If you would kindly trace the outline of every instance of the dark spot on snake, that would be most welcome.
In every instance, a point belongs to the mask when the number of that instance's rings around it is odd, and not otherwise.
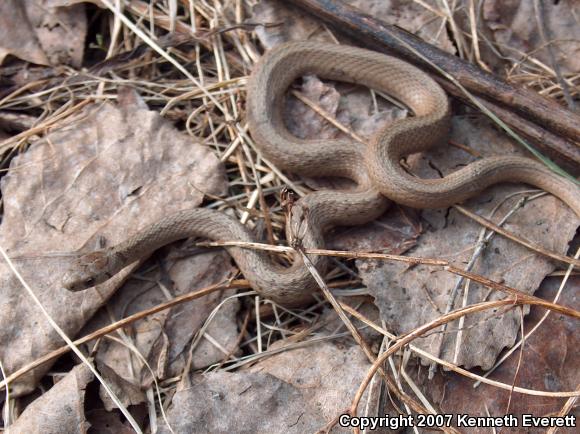
[[[238,394],[241,395],[243,394],[252,388],[251,384],[250,386],[249,386],[245,389]]]
[[[438,176],[441,178],[445,177],[444,176],[441,170],[437,167],[433,161],[429,160],[428,159],[428,164],[430,168],[437,172]]]

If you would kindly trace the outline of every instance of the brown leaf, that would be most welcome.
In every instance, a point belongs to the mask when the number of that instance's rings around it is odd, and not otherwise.
[[[256,34],[262,43],[267,48],[271,48],[281,43],[291,40],[296,40],[311,39],[326,42],[332,42],[331,38],[321,25],[321,23],[310,15],[303,12],[283,2],[276,0],[262,0],[253,7],[252,14],[252,21],[266,24],[277,25],[273,26],[260,26],[256,28]]]
[[[6,56],[11,54],[24,60],[37,64],[48,65],[49,63],[47,56],[43,51],[34,33],[33,28],[27,17],[25,6],[24,2],[16,0],[7,0],[0,3],[0,65]]]
[[[9,433],[14,434],[69,434],[86,433],[90,425],[85,418],[84,412],[85,390],[88,384],[93,378],[93,374],[86,365],[82,364],[77,366],[47,392],[30,404],[11,427],[9,427]]]
[[[373,301],[371,297],[364,295],[362,296],[355,296],[341,297],[339,300],[344,304],[348,305],[375,324],[381,324],[380,313]],[[319,322],[325,325],[321,328],[321,332],[331,335],[341,331],[346,331],[346,327],[343,322],[334,309],[330,307],[325,307],[320,317]],[[377,353],[379,348],[375,345],[381,342],[383,335],[358,319],[351,317],[352,324],[358,329],[361,336]]]
[[[294,97],[290,97],[286,99],[285,115],[286,125],[289,131],[296,136],[302,139],[315,139],[335,138],[339,135],[339,131],[327,121],[305,104]],[[322,109],[336,117],[341,95],[333,85],[325,83],[315,76],[310,75],[303,78],[299,91],[310,100],[314,102]],[[343,117],[342,122],[348,126],[348,118]]]
[[[240,306],[240,301],[236,298],[227,301],[220,309],[207,328],[198,345],[194,350],[192,358],[192,369],[197,370],[206,368],[225,359],[229,354],[236,355],[236,345],[238,338],[238,327],[236,321],[236,316]],[[171,372],[176,373],[182,371],[177,369],[181,366],[174,360],[171,367]],[[215,341],[219,347],[215,345],[212,341]],[[204,315],[204,320],[208,317]]]
[[[116,372],[104,363],[98,363],[97,365],[99,372],[107,384],[125,407],[128,407],[132,405],[137,405],[146,401],[146,397],[144,392],[140,390],[139,386],[124,379],[117,375]],[[104,404],[105,409],[108,411],[119,407],[112,399],[101,383],[99,391],[99,395]]]
[[[134,429],[121,422],[119,415],[114,412],[109,412],[103,409],[99,409],[95,410],[91,410],[87,412],[87,419],[91,425],[91,433],[100,434],[134,434]]]
[[[369,365],[362,351],[356,346],[339,346],[333,343],[325,342],[315,345],[283,352],[259,362],[245,372],[230,373],[222,371],[192,376],[192,387],[176,392],[168,413],[169,422],[175,433],[222,432],[251,432],[260,433],[283,432],[294,433],[315,432],[323,427],[348,406]],[[160,433],[169,433],[168,427],[163,426]],[[284,345],[284,341],[278,341],[272,348]],[[347,431],[337,428],[333,432],[342,433]]]
[[[85,10],[84,5],[80,4],[65,8],[51,6],[50,1],[44,0],[5,0],[0,3],[0,65],[8,54],[33,63],[44,65],[60,65],[65,64],[80,67],[83,59],[85,38],[87,29]]]
[[[176,393],[173,398],[172,404],[167,413],[170,426],[176,434],[241,432],[264,433],[280,432],[295,433],[313,432],[325,424],[317,409],[305,406],[301,391],[291,385],[268,374],[244,372],[234,373],[219,371],[214,373],[205,374],[194,377],[192,387]],[[159,434],[167,434],[171,432],[167,426],[161,422]]]
[[[347,3],[374,17],[382,20],[392,25],[396,25],[422,38],[427,42],[436,46],[454,55],[456,51],[445,30],[441,30],[445,27],[446,23],[441,15],[434,12],[441,9],[441,3],[436,0],[425,0],[421,2],[402,0],[346,0]]]
[[[327,244],[329,249],[363,251],[380,251],[393,254],[402,254],[414,246],[422,232],[422,224],[419,218],[419,213],[415,210],[392,204],[389,210],[382,216],[367,224],[337,230]],[[357,262],[357,267],[365,267],[366,262]]]
[[[482,12],[484,21],[491,30],[499,51],[504,55],[516,61],[523,60],[529,53],[549,67],[553,67],[545,44],[540,35],[534,7],[534,1],[526,0],[485,0],[483,4]],[[580,15],[580,4],[573,0],[563,0],[559,1],[543,1],[545,13],[546,24],[552,37],[549,42],[553,47],[556,61],[562,68],[564,72],[576,73],[580,71],[580,44],[576,41],[580,40],[580,27],[577,20]]]
[[[130,267],[97,288],[75,293],[68,292],[60,286],[61,277],[77,254],[72,252],[93,250],[103,237],[109,245],[120,242],[132,233],[167,214],[199,205],[204,192],[221,195],[225,186],[222,166],[210,150],[196,144],[187,136],[178,132],[155,112],[133,106],[123,107],[102,104],[87,108],[76,122],[54,131],[13,160],[11,168],[20,167],[8,173],[2,180],[2,195],[4,199],[4,218],[0,227],[0,243],[14,259],[17,267],[51,315],[69,335],[74,336],[94,313],[112,294],[134,267]],[[3,262],[0,266],[0,357],[8,373],[61,345],[61,341],[23,290],[11,272]],[[28,375],[12,387],[16,395],[30,391],[49,366],[45,367]]]
[[[510,385],[552,392],[575,390],[580,381],[580,372],[577,368],[580,357],[580,340],[577,331],[577,320],[566,316],[551,313],[541,326],[525,341],[521,362],[518,369],[521,348],[513,353],[489,378]],[[567,400],[548,397],[524,395],[516,392],[512,393],[509,408],[510,392],[490,385],[483,384],[474,389],[474,381],[452,372],[438,373],[432,381],[427,380],[426,369],[415,370],[410,368],[408,371],[433,404],[437,405],[444,414],[467,414],[478,416],[500,416],[509,413],[519,416],[526,413],[537,416],[557,414]],[[580,307],[577,296],[580,281],[577,277],[570,279],[558,302],[576,309]],[[548,278],[543,283],[537,295],[544,299],[552,300],[560,284],[561,278]],[[533,328],[546,311],[533,306],[525,324],[526,333]],[[515,433],[545,432],[546,429],[531,430],[521,427],[508,430]],[[480,434],[489,433],[489,428],[475,428],[462,431],[471,434]],[[577,407],[572,413],[578,415]],[[564,429],[563,432],[574,432]]]

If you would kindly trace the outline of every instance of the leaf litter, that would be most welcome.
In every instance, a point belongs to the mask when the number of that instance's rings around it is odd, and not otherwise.
[[[75,5],[64,9],[52,4],[51,0],[29,0],[25,1],[11,0],[6,0],[0,3],[0,64],[9,55],[39,65],[69,65],[79,68],[82,64],[84,53],[84,45],[87,29],[87,18],[84,4]]]

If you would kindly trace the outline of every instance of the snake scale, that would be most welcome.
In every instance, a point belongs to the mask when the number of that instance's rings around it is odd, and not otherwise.
[[[409,154],[425,150],[446,140],[449,128],[449,107],[447,97],[439,85],[423,72],[402,60],[360,48],[309,42],[291,42],[279,46],[266,53],[254,68],[248,82],[247,115],[251,134],[259,150],[280,169],[306,176],[335,176],[352,179],[357,187],[347,191],[325,190],[309,193],[293,205],[287,224],[287,235],[300,234],[302,246],[306,248],[321,248],[324,244],[323,235],[332,226],[361,224],[374,219],[384,212],[391,200],[415,208],[441,208],[463,201],[497,182],[525,182],[558,196],[580,216],[580,189],[572,182],[557,175],[535,160],[513,156],[499,156],[481,159],[445,177],[438,179],[420,179],[407,174],[400,165],[400,159]],[[285,128],[283,105],[286,91],[294,80],[306,74],[315,74],[323,78],[364,85],[391,95],[403,103],[413,112],[415,116],[395,121],[375,136],[367,146],[349,139],[321,140],[300,140]],[[199,208],[182,211],[167,217],[141,230],[120,244],[80,256],[63,277],[63,286],[69,290],[79,291],[102,283],[123,268],[170,242],[189,237],[200,237],[216,240],[256,241],[252,232],[235,219],[217,211]],[[260,295],[287,306],[299,305],[310,300],[317,285],[300,258],[296,256],[291,266],[285,267],[274,262],[264,252],[236,247],[226,248],[250,284]],[[312,261],[317,268],[324,269],[325,258],[313,256]]]

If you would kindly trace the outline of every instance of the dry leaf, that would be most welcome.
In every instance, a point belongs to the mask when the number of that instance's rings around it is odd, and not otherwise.
[[[337,230],[327,244],[328,249],[363,251],[380,251],[395,254],[402,254],[415,245],[423,230],[418,211],[408,208],[401,207],[393,203],[390,208],[380,217],[365,225],[355,226]]]
[[[319,139],[332,138],[336,138],[338,134],[338,130],[327,121],[309,107],[295,97],[288,97],[286,101],[285,114],[284,118],[288,129],[292,134],[302,139],[308,139],[315,138]],[[315,103],[326,112],[331,114],[336,117],[341,95],[333,85],[325,83],[315,76],[310,75],[303,78],[299,91],[303,95]],[[348,126],[348,118],[342,116],[341,122]]]
[[[97,362],[98,371],[122,404],[126,407],[143,403],[147,401],[145,394],[139,387],[140,386],[122,378],[110,367],[103,363]],[[118,408],[117,404],[113,401],[111,397],[101,384],[99,391],[99,395],[103,403],[106,410],[110,411],[115,408]]]
[[[404,0],[347,0],[347,3],[376,18],[384,21],[392,25],[396,25],[420,37],[427,42],[440,48],[450,53],[455,54],[456,50],[448,36],[445,27],[447,23],[439,11],[443,8],[440,1],[434,0],[412,1]]]
[[[344,304],[348,305],[375,324],[381,323],[379,310],[373,302],[372,298],[366,295],[354,296],[340,296],[339,299]],[[331,335],[347,331],[346,326],[333,308],[329,307],[325,307],[318,321],[323,325],[320,330],[321,333],[325,333]],[[358,330],[364,340],[370,345],[374,352],[378,353],[378,346],[382,340],[383,335],[363,322],[353,317],[349,317],[353,324]]]
[[[169,422],[175,433],[238,432],[266,433],[279,432],[297,433],[314,432],[322,428],[338,414],[344,411],[352,399],[358,385],[369,367],[369,363],[360,349],[356,346],[347,345],[341,346],[334,343],[324,342],[312,346],[283,352],[261,361],[245,372],[230,373],[222,371],[192,376],[192,386],[175,394],[168,414]],[[280,341],[270,348],[282,347],[286,342]],[[168,427],[164,426],[160,433],[169,433]],[[337,428],[332,432],[343,433],[348,431]]]
[[[135,432],[133,428],[126,422],[126,424],[122,423],[118,414],[114,412],[109,412],[103,409],[99,409],[97,410],[91,410],[87,412],[87,419],[91,425],[91,433],[106,434],[134,434]]]
[[[546,320],[525,342],[520,364],[520,349],[516,350],[489,378],[510,385],[551,392],[571,391],[576,389],[580,381],[580,372],[577,368],[580,357],[580,340],[577,331],[577,320],[567,316],[551,313]],[[473,416],[502,416],[508,412],[518,416],[525,413],[537,416],[546,415],[554,415],[560,411],[567,399],[526,395],[515,392],[511,394],[509,409],[510,391],[483,384],[474,389],[474,381],[452,372],[438,373],[432,381],[427,380],[427,372],[424,368],[418,369],[410,367],[406,370],[431,402],[446,414],[469,414]],[[580,278],[570,278],[560,298],[559,303],[576,309],[580,307],[577,296],[580,285]],[[544,299],[553,300],[562,278],[548,278],[543,283],[537,294]],[[530,314],[526,319],[525,327],[526,333],[533,328],[547,310],[533,307]],[[474,428],[460,431],[471,434],[486,434],[490,432],[490,428]],[[546,428],[533,431],[528,428],[510,428],[509,433],[546,432]],[[580,417],[577,405],[570,413]],[[561,432],[576,432],[564,428]]]
[[[49,64],[48,58],[41,48],[32,26],[27,17],[25,3],[17,0],[5,0],[0,3],[0,65],[6,56],[11,54],[22,59],[33,63],[45,65]]]
[[[5,0],[0,3],[0,65],[8,54],[33,63],[44,65],[61,65],[65,64],[80,67],[83,59],[85,39],[87,28],[85,9],[84,5],[80,4],[65,8],[52,6],[50,0]]]
[[[267,48],[271,48],[281,43],[291,40],[298,40],[309,39],[324,42],[333,42],[330,36],[321,25],[320,21],[305,13],[298,9],[278,0],[262,0],[253,7],[252,12],[252,21],[272,25],[267,27],[262,26],[256,27],[256,34],[262,43]]]
[[[86,365],[82,364],[77,366],[49,390],[29,405],[7,432],[11,434],[71,434],[86,433],[91,425],[86,421],[84,411],[86,385],[93,379],[93,374]]]
[[[530,54],[535,58],[541,61],[551,69],[553,67],[545,44],[540,35],[536,13],[534,7],[534,1],[526,0],[485,0],[483,4],[482,13],[484,21],[491,30],[499,51],[504,55],[517,62]],[[580,11],[580,4],[573,0],[562,0],[560,1],[543,1],[546,25],[552,37],[550,41],[557,63],[562,67],[563,71],[572,73],[580,71],[580,27],[579,23]]]
[[[167,413],[170,426],[175,434],[214,433],[226,433],[230,432],[243,433],[295,433],[314,432],[326,423],[317,410],[305,405],[301,390],[268,374],[242,372],[234,373],[219,371],[218,372],[194,376],[192,380],[192,387],[178,392],[174,395],[171,407]],[[159,434],[167,434],[171,432],[166,425],[162,423]]]
[[[240,306],[239,299],[235,298],[227,301],[220,309],[207,328],[201,340],[193,352],[192,361],[192,369],[196,370],[200,369],[204,369],[223,360],[228,356],[236,356],[236,345],[238,338],[238,326],[236,322],[236,316]],[[174,373],[181,372],[180,364],[173,358],[170,372]]]
[[[33,144],[30,149],[12,160],[12,170],[2,180],[2,195],[4,199],[4,217],[0,230],[0,243],[14,259],[17,267],[51,315],[70,336],[74,336],[134,268],[129,267],[111,280],[93,289],[72,294],[61,287],[60,279],[76,255],[70,252],[93,250],[103,237],[110,246],[123,240],[126,236],[170,213],[200,205],[203,192],[221,195],[225,186],[222,166],[210,150],[196,144],[187,136],[177,131],[155,112],[135,106],[121,107],[103,104],[87,108],[76,122],[52,132],[46,138]],[[8,374],[63,343],[24,291],[4,262],[0,267],[0,357]],[[13,386],[13,393],[18,394],[29,392],[49,366],[44,366]]]

